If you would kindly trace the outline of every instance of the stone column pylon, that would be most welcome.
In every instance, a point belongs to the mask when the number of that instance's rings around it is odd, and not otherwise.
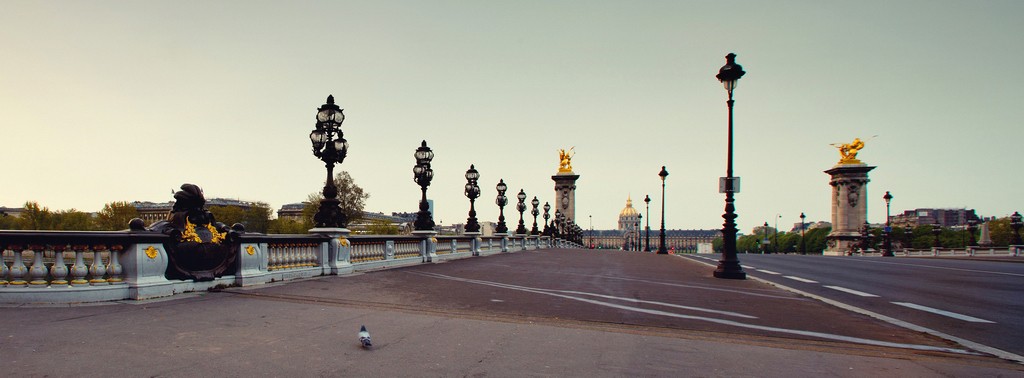
[[[868,172],[877,167],[862,164],[841,163],[824,172],[831,176],[830,184],[832,188],[831,205],[831,215],[832,229],[826,239],[828,245],[822,254],[834,256],[844,255],[856,250],[859,245],[861,237],[861,229],[867,219],[867,185],[869,181]]]

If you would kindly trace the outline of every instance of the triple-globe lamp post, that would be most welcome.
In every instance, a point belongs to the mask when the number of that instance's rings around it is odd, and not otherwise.
[[[517,205],[517,210],[520,216],[518,226],[515,232],[518,235],[524,235],[528,232],[525,226],[523,215],[527,207],[526,208],[525,200],[527,196],[522,188],[521,190],[517,195],[518,202]]]
[[[499,207],[499,215],[498,222],[495,228],[495,232],[500,235],[504,235],[507,234],[508,230],[503,213],[503,209],[508,203],[508,199],[505,195],[507,190],[507,186],[501,178],[496,187],[498,194],[496,198],[496,203]]]
[[[723,247],[722,258],[713,274],[715,278],[738,279],[745,279],[746,275],[741,266],[737,256],[736,245],[736,236],[738,231],[735,221],[737,217],[735,213],[734,194],[738,188],[734,187],[735,181],[733,174],[733,92],[737,85],[738,81],[745,73],[740,65],[735,63],[736,54],[730,53],[726,56],[727,62],[720,70],[716,77],[724,86],[728,94],[728,127],[727,150],[727,171],[724,180],[723,190],[726,195],[725,213],[723,217],[725,220],[722,231],[723,239]]]
[[[646,208],[647,219],[645,229],[645,243],[644,252],[650,252],[650,233],[649,220],[650,222],[649,207],[650,199],[649,195],[645,195],[645,199],[644,200]]]
[[[480,230],[480,226],[476,217],[475,204],[475,199],[479,197],[481,192],[479,185],[478,186],[479,173],[472,163],[470,169],[466,171],[465,178],[466,176],[467,182],[465,189],[465,194],[470,201],[471,206],[469,212],[467,222],[464,229],[468,233],[478,233]]]
[[[890,203],[893,198],[895,198],[887,190],[883,198],[886,204],[886,224],[883,230],[884,233],[883,250],[882,256],[894,256],[892,251],[891,234],[892,230],[891,226]]]
[[[540,203],[536,195],[531,202],[532,207],[531,214],[533,217],[533,223],[532,228],[530,234],[533,235],[539,235],[540,233],[537,222],[537,218],[540,213],[539,210],[539,205]]]
[[[327,171],[327,177],[323,192],[324,197],[320,202],[318,210],[313,219],[317,228],[344,228],[347,224],[347,217],[341,209],[338,198],[338,189],[334,182],[333,169],[335,164],[341,164],[347,155],[348,144],[341,127],[345,117],[341,108],[335,102],[333,95],[329,95],[325,104],[318,108],[315,127],[309,136],[312,143],[313,154],[325,163]]]
[[[413,171],[414,175],[414,181],[421,186],[422,196],[419,206],[419,211],[413,228],[417,231],[432,231],[435,225],[429,207],[426,195],[428,185],[429,186],[433,176],[433,172],[430,164],[434,156],[432,151],[424,140],[414,154],[416,161]]]

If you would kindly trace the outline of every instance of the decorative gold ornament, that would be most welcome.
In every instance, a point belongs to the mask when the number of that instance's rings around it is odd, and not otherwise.
[[[351,244],[350,243],[347,238],[343,237],[339,237],[338,239],[341,246],[347,247]]]
[[[246,252],[251,256],[255,254],[255,249],[252,245],[248,245],[246,248]]]
[[[838,164],[862,164],[862,162],[857,159],[857,153],[866,145],[863,141],[856,137],[853,142],[846,144],[831,143],[831,146],[838,148],[841,158]]]
[[[150,246],[144,251],[147,257],[151,259],[155,259],[158,255],[158,250],[153,247],[154,246]]]
[[[574,155],[574,145],[568,152],[563,149],[558,149],[559,155],[559,173],[571,173],[572,171],[571,160]]]
[[[189,241],[199,243],[203,243],[202,239],[198,235],[195,230],[195,225],[190,222],[186,216],[185,229],[180,239],[185,242]],[[217,231],[213,225],[207,223],[205,226],[210,232],[212,236],[210,243],[219,244],[226,238],[226,232],[222,233]]]

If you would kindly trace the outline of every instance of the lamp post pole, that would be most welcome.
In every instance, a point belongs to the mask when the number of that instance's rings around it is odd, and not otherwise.
[[[591,249],[595,249],[596,247],[594,243],[594,232],[592,220],[592,215],[588,215],[589,219],[590,236],[589,241],[590,247]]]
[[[527,234],[527,230],[525,226],[523,215],[526,209],[525,200],[527,196],[522,188],[517,197],[518,201],[517,206],[517,210],[520,215],[518,226],[515,232],[518,235],[522,235]]]
[[[496,187],[498,194],[496,198],[496,203],[499,207],[499,215],[498,222],[495,228],[495,232],[500,235],[506,235],[508,231],[503,213],[503,209],[507,204],[508,200],[505,195],[507,188],[507,186],[501,178]]]
[[[937,223],[936,223],[932,225],[932,231],[934,238],[933,243],[933,247],[936,248],[940,248],[941,246],[940,240],[939,237],[942,232],[942,226]]]
[[[717,278],[738,279],[745,279],[746,275],[741,266],[737,257],[736,244],[736,235],[738,231],[735,221],[736,217],[734,201],[734,193],[739,189],[734,186],[733,167],[733,93],[738,81],[745,73],[740,65],[735,63],[735,54],[731,53],[726,56],[727,62],[720,70],[716,76],[723,84],[728,93],[728,125],[727,172],[723,189],[726,195],[725,213],[723,217],[725,220],[722,231],[723,237],[723,255],[713,275]]]
[[[649,195],[645,195],[644,201],[646,206],[646,210],[647,218],[645,229],[645,243],[644,252],[650,252],[650,230],[649,223],[650,219],[649,212],[649,205],[650,201]]]
[[[329,95],[325,104],[320,107],[317,114],[315,128],[309,135],[312,145],[314,155],[326,164],[327,177],[323,191],[324,197],[321,201],[317,212],[313,217],[316,228],[345,228],[347,224],[347,217],[339,206],[340,202],[337,198],[338,190],[334,182],[333,169],[335,164],[341,164],[347,155],[348,143],[344,136],[341,126],[345,118],[343,111],[335,102],[333,95]]]
[[[781,215],[777,214],[777,215],[774,222],[775,222],[775,226],[773,236],[774,253],[776,254],[779,252],[778,237],[778,221],[781,217]]]
[[[664,165],[659,173],[662,183],[662,192],[661,215],[661,225],[659,239],[659,245],[658,249],[657,254],[668,254],[666,246],[665,212],[665,182],[666,178],[669,174]]]
[[[806,225],[805,220],[806,216],[802,211],[799,217],[800,217],[801,221],[801,246],[800,250],[801,254],[806,254],[805,231],[806,228],[805,223]]]
[[[768,238],[768,231],[769,229],[768,222],[764,222],[763,229],[764,233],[763,242],[764,251],[762,252],[765,254],[770,254],[770,241]]]
[[[475,199],[480,196],[480,188],[478,185],[479,172],[475,168],[475,167],[472,163],[470,168],[465,175],[467,182],[465,189],[465,194],[470,201],[471,205],[469,212],[467,222],[464,228],[467,233],[476,233],[480,231],[480,226],[476,217],[475,205]]]
[[[533,235],[539,235],[540,233],[537,222],[537,218],[539,214],[539,201],[536,196],[535,196],[531,202],[532,207],[531,214],[533,217],[533,223],[532,228],[530,234]]]
[[[891,228],[890,201],[894,198],[887,190],[883,198],[886,204],[886,225],[884,229],[883,228],[884,234],[883,251],[882,256],[894,256],[892,251],[891,234],[892,229]]]
[[[430,231],[434,229],[435,224],[432,217],[426,195],[427,189],[432,179],[433,173],[430,164],[434,155],[431,149],[429,148],[424,140],[416,151],[414,155],[418,163],[414,166],[414,181],[421,186],[422,196],[419,206],[420,211],[418,212],[414,227],[416,231]]]
[[[1022,239],[1020,234],[1020,230],[1023,225],[1024,227],[1024,220],[1022,216],[1019,212],[1015,211],[1015,213],[1010,217],[1011,221],[1010,225],[1014,232],[1012,243],[1014,245],[1022,245]]]
[[[547,236],[551,236],[551,230],[549,226],[549,220],[550,216],[549,212],[551,208],[549,203],[545,202],[545,204],[543,207],[544,211],[543,215],[544,223],[544,228],[541,235]]]

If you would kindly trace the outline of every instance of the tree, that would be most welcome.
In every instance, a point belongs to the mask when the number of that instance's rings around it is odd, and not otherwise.
[[[89,231],[95,229],[95,223],[93,220],[91,215],[74,209],[60,211],[54,214],[54,229],[59,230]]]
[[[53,230],[54,218],[52,213],[48,208],[40,206],[37,202],[30,201],[25,203],[23,211],[20,217],[20,221],[22,229],[31,230]]]
[[[364,192],[362,188],[355,184],[348,172],[343,171],[336,174],[334,182],[338,190],[338,198],[342,210],[350,224],[354,223],[361,219],[365,204],[365,200],[371,196]],[[315,224],[312,220],[319,208],[320,202],[323,198],[323,194],[318,192],[309,194],[307,204],[303,211],[303,218],[310,224]]]
[[[303,221],[299,221],[292,219],[285,218],[285,219],[279,218],[268,221],[267,234],[299,234],[306,233],[313,226]]]
[[[375,235],[395,235],[399,234],[399,227],[386,220],[379,219],[371,220],[371,222],[367,229],[368,234]]]
[[[247,232],[267,233],[269,227],[271,210],[268,204],[261,202],[255,202],[247,210],[237,206],[211,206],[207,209],[214,215],[216,221],[230,226],[236,223],[242,224]]]
[[[97,229],[114,231],[117,230],[124,230],[128,228],[128,224],[131,219],[139,217],[139,213],[135,206],[128,202],[122,201],[116,201],[105,204],[103,209],[97,215],[95,221]]]

